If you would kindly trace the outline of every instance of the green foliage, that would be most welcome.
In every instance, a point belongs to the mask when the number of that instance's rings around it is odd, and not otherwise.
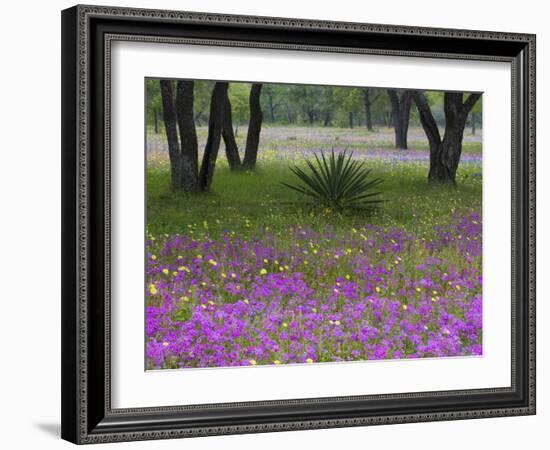
[[[156,120],[156,125],[159,126],[159,124],[162,120],[162,108],[160,90],[160,85],[159,80],[155,79],[146,79],[146,111],[147,121],[148,125],[155,126],[155,118]]]
[[[344,127],[349,129],[351,117],[354,127],[364,126],[366,119],[364,96],[364,88],[337,86],[300,85],[274,84],[264,83],[260,100],[265,124],[272,124]],[[243,125],[248,122],[249,112],[248,98],[251,84],[244,82],[229,82],[229,95],[232,107],[234,125]],[[391,104],[385,88],[369,87],[371,118],[375,127],[391,126]],[[194,109],[196,125],[199,126],[208,124],[209,107],[214,81],[194,80]],[[147,124],[153,126],[155,119],[162,125],[162,112],[159,79],[146,79]],[[435,91],[427,91],[426,95],[437,124],[444,127],[443,92]],[[478,101],[474,107],[471,114],[476,116],[479,125],[481,121],[482,101]],[[411,110],[410,124],[420,126],[418,113],[414,105]]]
[[[210,100],[212,92],[214,86],[214,82],[210,81],[196,80],[194,83],[194,108],[195,120],[197,125],[207,124],[208,120],[210,105]]]
[[[229,88],[229,96],[231,104],[233,123],[237,125],[241,125],[248,122],[249,114],[249,99],[251,84],[247,83],[230,83]]]
[[[192,312],[191,307],[184,303],[183,303],[180,309],[175,313],[174,317],[177,321],[184,322],[188,320],[192,317]]]
[[[322,151],[320,159],[315,153],[315,164],[311,161],[305,160],[310,172],[306,172],[296,165],[290,169],[303,183],[298,185],[282,182],[283,185],[304,195],[315,206],[320,206],[341,212],[345,210],[370,209],[383,201],[379,197],[382,192],[375,190],[384,180],[370,177],[371,170],[364,168],[364,162],[352,159],[353,153],[342,152],[336,155],[333,149],[327,159]]]

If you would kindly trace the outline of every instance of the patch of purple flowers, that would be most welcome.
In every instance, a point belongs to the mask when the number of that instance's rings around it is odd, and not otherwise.
[[[302,227],[289,228],[292,239],[283,241],[264,230],[254,239],[245,240],[228,233],[217,239],[176,235],[148,241],[146,301],[146,356],[148,369],[199,367],[218,367],[251,365],[478,355],[482,353],[482,324],[481,219],[477,213],[470,212],[455,216],[452,224],[435,228],[432,240],[421,239],[412,234],[369,225],[342,233],[328,227],[321,232]]]

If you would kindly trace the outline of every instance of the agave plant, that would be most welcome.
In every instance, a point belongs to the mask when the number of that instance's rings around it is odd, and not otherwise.
[[[353,153],[344,151],[336,155],[333,148],[328,158],[322,151],[320,157],[315,153],[315,163],[306,159],[310,172],[306,172],[297,166],[291,167],[291,171],[303,182],[299,186],[282,182],[285,186],[306,196],[314,205],[326,207],[340,212],[344,210],[355,209],[369,209],[384,201],[378,197],[382,192],[374,189],[384,181],[379,178],[370,177],[371,170],[364,167],[364,162],[352,159]]]

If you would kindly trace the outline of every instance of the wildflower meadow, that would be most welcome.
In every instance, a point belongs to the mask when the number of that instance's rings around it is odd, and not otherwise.
[[[352,361],[476,356],[483,355],[482,290],[482,153],[480,124],[464,132],[460,160],[453,183],[428,183],[432,152],[420,121],[422,111],[413,104],[406,148],[395,148],[394,129],[383,122],[385,109],[373,113],[375,123],[370,130],[360,123],[367,119],[360,108],[351,122],[345,106],[334,110],[333,122],[326,126],[322,115],[310,123],[307,115],[292,124],[280,107],[281,118],[268,114],[269,91],[264,85],[260,98],[264,119],[253,166],[235,170],[225,147],[231,144],[222,138],[208,190],[174,190],[174,158],[165,130],[170,122],[153,123],[152,113],[148,111],[147,144],[147,223],[145,233],[145,356],[147,369],[163,369],[325,363]],[[349,195],[354,181],[328,177],[341,164],[342,177],[347,173],[341,154],[357,167],[357,179],[368,176],[378,183],[358,185],[354,200],[375,199],[365,209],[338,207],[318,203],[286,185],[303,186],[296,173],[310,174],[314,188],[325,189],[315,178],[315,171],[332,191]],[[238,89],[232,95],[234,139],[241,157],[250,138],[247,103],[238,103]],[[205,158],[213,128],[195,117],[198,158]],[[443,106],[433,94],[432,110],[442,114]],[[244,109],[242,124],[238,125],[238,106]],[[195,84],[195,113],[200,98]],[[254,88],[248,87],[244,94],[252,96]],[[220,134],[228,131],[222,123]]]

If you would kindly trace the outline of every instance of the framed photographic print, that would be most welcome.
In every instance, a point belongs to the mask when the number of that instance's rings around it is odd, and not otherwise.
[[[62,12],[62,185],[63,189],[62,372],[62,437],[76,444],[535,414],[535,35],[89,6],[75,6]]]

